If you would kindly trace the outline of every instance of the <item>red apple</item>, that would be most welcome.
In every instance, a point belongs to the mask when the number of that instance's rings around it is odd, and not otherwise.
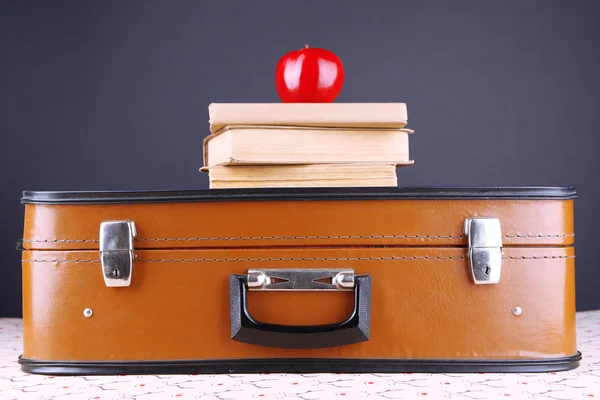
[[[332,103],[341,91],[344,80],[344,69],[341,60],[331,51],[320,48],[311,48],[307,45],[303,49],[291,51],[283,56],[279,61],[276,68],[275,77],[276,88],[282,102],[287,103]]]

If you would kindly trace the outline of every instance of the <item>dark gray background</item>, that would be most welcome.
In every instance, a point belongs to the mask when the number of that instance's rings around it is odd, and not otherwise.
[[[16,317],[21,315],[20,256],[14,245],[22,234],[23,208],[20,202],[21,190],[206,189],[208,176],[200,173],[202,140],[208,132],[207,106],[212,102],[277,102],[273,72],[280,55],[307,44],[335,51],[345,64],[346,82],[337,102],[404,102],[408,103],[409,127],[417,130],[410,144],[415,166],[398,170],[401,185],[576,185],[580,197],[576,203],[577,267],[577,309],[600,309],[600,279],[599,210],[600,132],[600,1],[593,1],[277,1],[39,1],[3,1],[0,5],[0,122],[2,185],[0,236],[0,316]]]

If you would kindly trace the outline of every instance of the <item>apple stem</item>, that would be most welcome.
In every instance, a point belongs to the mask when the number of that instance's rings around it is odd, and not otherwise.
[[[309,45],[307,44],[305,44],[305,48],[308,49],[309,47]]]

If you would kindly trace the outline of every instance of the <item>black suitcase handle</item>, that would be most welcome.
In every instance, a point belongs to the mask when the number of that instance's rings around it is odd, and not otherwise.
[[[354,296],[355,294],[354,308],[349,317],[343,322],[334,324],[310,326],[295,326],[264,323],[256,320],[251,316],[247,307],[247,300],[246,275],[230,275],[230,304],[231,336],[233,340],[245,343],[268,347],[302,349],[335,347],[358,343],[369,340],[370,334],[371,276],[367,275],[356,275],[355,280]]]

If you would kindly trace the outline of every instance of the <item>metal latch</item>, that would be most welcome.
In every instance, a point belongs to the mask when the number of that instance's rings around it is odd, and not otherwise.
[[[100,228],[100,238],[99,243],[102,268],[105,284],[109,287],[120,287],[129,286],[131,282],[132,271],[134,255],[134,239],[136,235],[136,229],[133,221],[106,221],[101,223]]]
[[[468,249],[467,256],[470,261],[471,271],[475,284],[495,284],[499,282],[501,273],[501,266],[503,253],[501,227],[499,219],[490,217],[478,217],[465,219],[464,232],[468,239]]]
[[[276,291],[280,290],[293,291],[349,291],[354,289],[354,270],[330,269],[263,269],[259,270],[253,269],[248,271],[247,280],[247,288],[251,291]]]

